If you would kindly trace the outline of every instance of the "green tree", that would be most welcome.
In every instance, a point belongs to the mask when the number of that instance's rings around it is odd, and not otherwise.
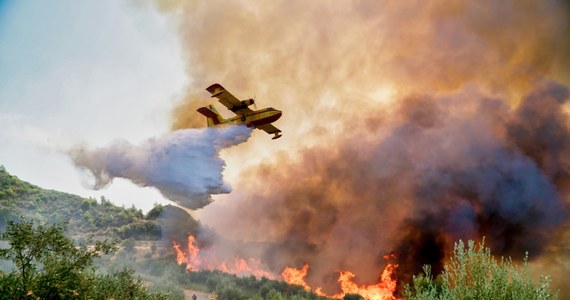
[[[163,211],[164,210],[164,206],[160,204],[156,203],[155,203],[152,209],[147,213],[146,218],[146,219],[153,220],[157,219]]]
[[[0,234],[1,239],[8,242],[9,247],[0,249],[0,259],[12,262],[14,266],[13,272],[5,274],[0,272],[0,299],[25,299],[30,297],[44,299],[67,299],[71,298],[94,299],[168,299],[172,298],[170,293],[149,293],[141,280],[133,277],[133,271],[124,270],[105,275],[96,275],[96,269],[93,264],[94,259],[115,250],[114,245],[106,241],[93,243],[88,239],[86,244],[76,245],[64,235],[65,229],[64,225],[36,226],[31,222],[21,219],[18,223],[8,222],[6,231]]]
[[[558,295],[550,290],[550,277],[542,276],[537,286],[532,280],[530,267],[526,258],[521,266],[514,265],[511,259],[497,259],[491,255],[490,249],[485,247],[483,242],[476,247],[474,241],[469,241],[467,247],[461,240],[454,246],[454,253],[441,275],[435,280],[433,279],[430,266],[424,266],[424,274],[413,277],[412,285],[405,285],[404,297],[411,300],[446,299],[460,300],[477,299],[491,299],[495,300],[508,299],[522,300],[527,299],[539,300],[556,299]]]
[[[6,231],[0,235],[1,239],[9,242],[10,247],[0,250],[0,259],[12,261],[16,269],[1,282],[8,283],[10,287],[2,286],[1,288],[6,288],[13,292],[15,297],[20,297],[27,294],[50,298],[69,297],[85,290],[86,277],[83,271],[87,268],[92,267],[94,258],[109,252],[113,249],[112,244],[105,242],[96,242],[93,247],[88,247],[84,244],[77,247],[73,242],[64,235],[65,230],[63,225],[42,226],[42,225],[35,226],[31,223],[22,219],[19,223],[8,222]]]

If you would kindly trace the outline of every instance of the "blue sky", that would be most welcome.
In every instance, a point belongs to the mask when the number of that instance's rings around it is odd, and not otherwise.
[[[40,186],[98,198],[103,195],[120,204],[134,204],[146,210],[155,202],[165,201],[155,190],[137,188],[129,182],[118,180],[106,190],[94,191],[84,188],[85,175],[75,169],[61,150],[81,141],[91,146],[104,146],[116,139],[125,139],[135,143],[168,131],[170,110],[178,98],[187,80],[175,29],[147,2],[100,0],[75,1],[71,0],[45,1],[0,1],[0,129],[0,161],[11,173]]]
[[[2,20],[2,16],[4,12],[5,10],[6,12],[6,8],[8,4],[9,0],[0,0],[0,20]],[[13,2],[15,1],[11,1],[9,2]]]

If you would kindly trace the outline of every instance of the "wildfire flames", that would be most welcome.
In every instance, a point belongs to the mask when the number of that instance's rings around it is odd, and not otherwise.
[[[199,248],[195,245],[196,241],[193,235],[188,235],[188,256],[183,252],[179,244],[173,241],[173,248],[175,249],[177,256],[177,264],[187,263],[187,270],[199,270],[202,262],[198,256],[199,252]]]
[[[253,275],[257,277],[264,277],[275,279],[274,275],[267,271],[263,270],[260,260],[253,258],[243,259],[245,258],[235,257],[231,263],[224,261],[219,261],[219,259],[214,256],[207,253],[203,253],[196,244],[196,240],[194,236],[188,235],[187,252],[184,252],[179,244],[173,241],[173,249],[175,250],[177,257],[177,262],[180,266],[183,262],[187,265],[186,269],[194,271],[205,270],[219,270],[227,273],[239,275]]]
[[[385,300],[396,299],[394,296],[397,286],[397,282],[393,277],[398,266],[397,264],[388,263],[388,264],[381,274],[377,284],[367,285],[359,285],[354,282],[356,275],[349,271],[339,271],[339,275],[338,282],[340,286],[341,292],[331,295],[324,293],[321,287],[311,288],[305,279],[308,273],[309,268],[309,264],[305,263],[303,267],[299,269],[292,267],[286,267],[281,274],[282,279],[289,284],[302,286],[307,290],[311,290],[320,296],[340,299],[346,294],[358,294],[362,296],[366,299],[375,300]],[[202,254],[194,236],[189,234],[186,253],[181,247],[179,243],[173,242],[173,248],[176,253],[178,265],[185,263],[187,265],[186,269],[194,271],[203,270],[219,270],[227,273],[239,275],[253,275],[257,277],[265,277],[276,280],[276,276],[267,271],[263,270],[262,265],[260,260],[252,258],[247,259],[235,257],[231,264],[224,261],[220,262],[213,255]],[[385,256],[386,261],[394,256]]]
[[[398,265],[389,263],[383,271],[377,284],[367,285],[358,285],[353,281],[356,276],[355,274],[349,271],[339,271],[339,275],[338,282],[342,291],[333,295],[323,294],[321,286],[313,290],[317,295],[326,297],[339,299],[348,294],[358,294],[362,296],[366,299],[375,300],[382,300],[397,299],[393,296],[397,286],[397,281],[392,278]],[[307,290],[312,290],[305,280],[310,265],[306,262],[305,265],[300,269],[289,267],[285,268],[281,275],[286,283],[303,286]],[[388,259],[392,256],[385,256],[384,259]]]

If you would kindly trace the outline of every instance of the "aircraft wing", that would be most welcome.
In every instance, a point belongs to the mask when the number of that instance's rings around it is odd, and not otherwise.
[[[272,138],[275,139],[281,137],[281,130],[280,130],[271,124],[262,124],[264,125],[256,126],[256,128],[263,130],[269,134],[274,134],[276,135]]]
[[[217,83],[215,83],[208,87],[206,90],[212,94],[211,98],[212,97],[217,97],[220,103],[221,103],[237,115],[241,115],[252,112],[254,111],[250,109],[238,99],[225,89],[224,87]]]

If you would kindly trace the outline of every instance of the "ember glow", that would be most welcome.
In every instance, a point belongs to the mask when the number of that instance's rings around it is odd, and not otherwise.
[[[349,271],[339,271],[339,275],[338,282],[340,286],[341,292],[331,295],[329,295],[323,292],[321,287],[313,289],[309,285],[305,280],[309,269],[309,264],[305,263],[303,267],[299,269],[291,267],[287,267],[281,274],[283,278],[288,284],[299,285],[303,287],[307,290],[313,290],[317,295],[330,298],[341,299],[347,294],[358,294],[368,300],[389,300],[396,299],[395,294],[397,286],[397,281],[393,277],[398,266],[399,265],[389,263],[380,275],[379,281],[377,284],[367,285],[359,285],[353,281],[356,277],[356,275]],[[385,256],[385,260],[389,258],[389,256]]]

